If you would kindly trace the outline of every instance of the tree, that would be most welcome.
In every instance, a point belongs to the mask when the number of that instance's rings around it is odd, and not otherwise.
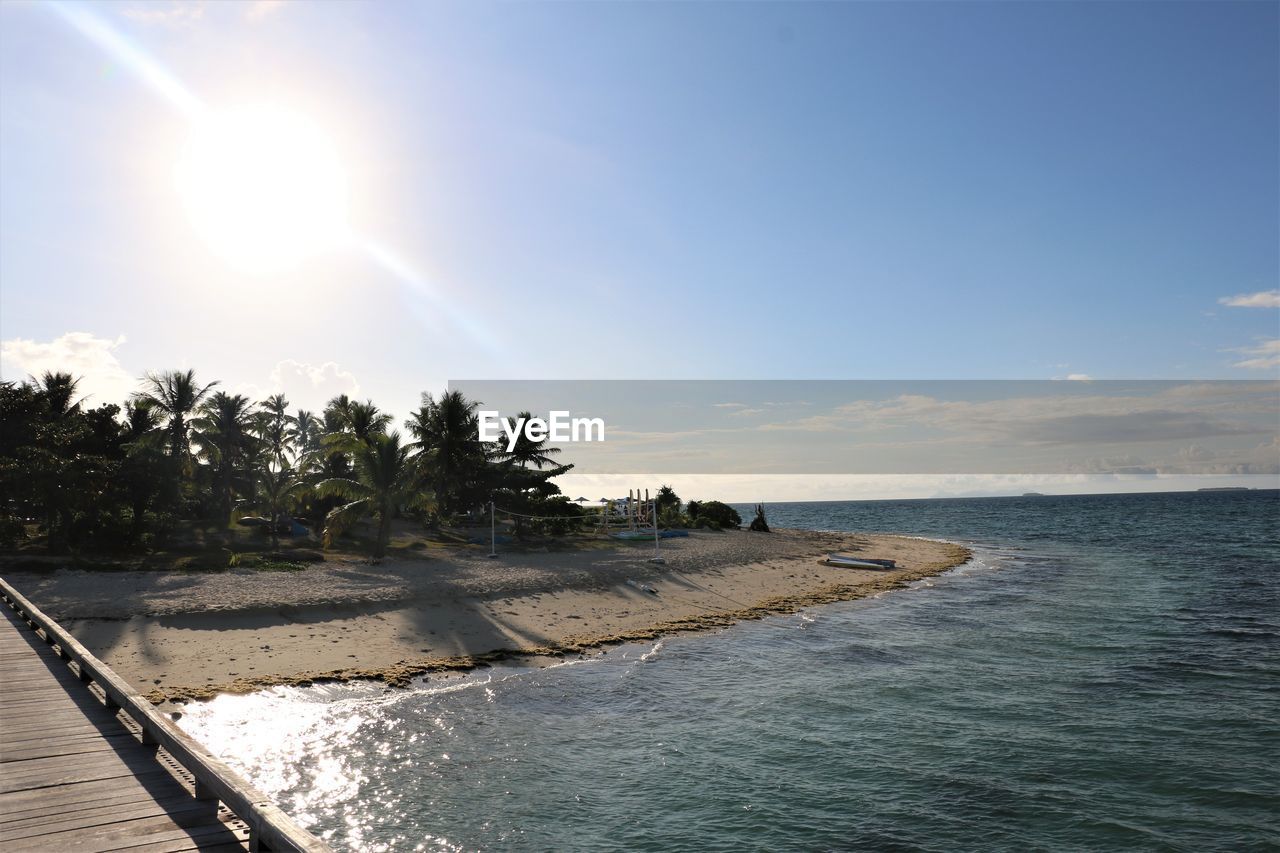
[[[440,512],[447,514],[469,510],[484,501],[490,484],[488,454],[484,443],[480,441],[476,410],[479,404],[466,398],[459,390],[445,392],[437,401],[428,393],[423,394],[420,408],[405,424],[416,440],[410,446],[417,451],[417,458],[427,480],[434,491]]]
[[[289,440],[300,460],[318,451],[320,446],[320,441],[324,433],[323,422],[311,412],[306,410],[298,410],[296,414],[291,418],[289,430]],[[304,468],[310,463],[304,462],[298,466]]]
[[[83,547],[150,546],[152,537],[178,522],[230,517],[238,499],[269,512],[275,524],[288,511],[321,529],[329,541],[364,513],[377,518],[376,554],[385,554],[392,521],[398,512],[423,507],[438,513],[468,512],[490,499],[508,511],[538,516],[572,516],[570,520],[531,524],[530,530],[554,531],[573,528],[582,510],[562,498],[553,480],[572,467],[555,463],[559,448],[521,436],[510,454],[501,443],[480,441],[477,404],[456,391],[423,396],[420,408],[406,423],[412,443],[389,431],[390,417],[372,402],[335,397],[320,414],[301,410],[291,416],[283,394],[258,402],[199,382],[192,370],[148,373],[123,408],[113,404],[89,408],[81,398],[79,379],[56,369],[19,383],[0,382],[0,545],[20,547],[36,532],[53,553]],[[319,492],[310,487],[317,480],[326,484]]]
[[[266,510],[270,523],[269,528],[273,552],[279,552],[279,528],[282,516],[309,488],[308,484],[292,467],[273,468],[268,465],[261,468],[258,472],[257,482],[259,487],[256,492],[260,507]]]
[[[247,461],[255,446],[255,440],[250,433],[252,420],[250,400],[241,395],[230,395],[224,392],[215,392],[202,408],[200,417],[193,420],[194,437],[201,447],[200,457],[212,466],[220,515],[224,522],[230,520],[234,487],[237,474],[246,470]]]
[[[712,500],[700,502],[697,506],[697,511],[695,523],[701,526],[705,524],[716,528],[727,527],[738,528],[742,525],[741,518],[737,511],[732,507],[719,501]]]
[[[547,436],[537,440],[529,439],[522,425],[533,417],[530,412],[521,412],[515,419],[505,418],[509,426],[508,431],[517,434],[513,448],[509,451],[504,451],[502,455],[506,459],[522,468],[527,468],[531,465],[540,470],[546,465],[555,466],[555,461],[551,458],[561,452],[560,448],[550,445]]]
[[[38,378],[33,377],[31,382],[35,390],[42,395],[50,417],[55,418],[64,417],[75,412],[79,407],[76,397],[77,389],[80,379],[67,372],[46,371]]]
[[[18,386],[0,382],[0,490],[6,538],[21,536],[25,519],[41,519],[49,552],[55,553],[103,530],[102,521],[111,519],[117,502],[112,499],[119,476],[119,460],[122,455],[118,405],[107,405],[85,411],[74,399],[78,381],[69,374],[52,372]]]
[[[147,510],[163,488],[166,461],[164,457],[160,432],[161,416],[149,399],[134,399],[125,403],[122,435],[125,457],[122,463],[122,486],[131,511],[130,541],[137,545],[142,539]]]
[[[328,431],[323,440],[326,449],[329,453],[352,454],[359,446],[372,443],[376,437],[386,434],[386,427],[391,423],[391,416],[380,411],[372,401],[362,403],[345,400],[345,395],[330,402],[331,406],[339,400],[344,401],[341,406],[333,409],[332,420],[336,428]],[[326,421],[329,421],[330,411],[326,409]]]
[[[673,510],[678,511],[681,505],[681,499],[671,486],[667,485],[662,485],[657,492],[655,498],[655,503],[660,514],[664,511],[669,510]]]
[[[218,381],[201,387],[196,381],[193,370],[165,372],[160,374],[148,373],[144,378],[144,389],[135,398],[149,401],[166,420],[165,428],[168,436],[169,456],[180,463],[183,473],[190,475],[189,421],[206,399]]]
[[[25,520],[44,514],[35,487],[39,450],[35,446],[44,416],[42,395],[34,383],[0,382],[0,517],[0,540],[15,544],[25,536]]]
[[[350,478],[334,478],[323,480],[316,485],[316,493],[321,496],[337,496],[350,501],[331,510],[326,517],[323,539],[326,547],[339,535],[361,517],[372,514],[378,518],[378,528],[373,551],[374,558],[379,559],[385,555],[392,517],[401,508],[429,508],[433,497],[423,486],[420,469],[410,454],[409,447],[401,444],[400,433],[394,432],[387,434],[376,434],[352,449],[354,476]]]
[[[362,403],[351,403],[348,412],[347,430],[356,438],[362,442],[369,443],[376,437],[384,434],[392,419],[390,415],[382,412],[370,399]]]
[[[278,467],[288,463],[287,455],[292,446],[292,428],[293,418],[287,414],[288,401],[283,394],[276,394],[258,404],[259,410],[254,416],[254,429],[271,459]]]

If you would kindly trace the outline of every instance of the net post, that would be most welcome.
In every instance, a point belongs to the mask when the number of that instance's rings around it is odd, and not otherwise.
[[[488,557],[491,559],[497,558],[496,547],[496,532],[495,509],[494,501],[490,500],[491,532],[491,549]]]

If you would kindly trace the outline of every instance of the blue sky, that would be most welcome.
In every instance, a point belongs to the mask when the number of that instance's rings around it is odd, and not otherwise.
[[[1277,3],[543,4],[314,3],[94,4],[88,12],[214,111],[253,104],[309,117],[334,144],[345,169],[350,225],[364,243],[332,246],[280,271],[244,273],[211,251],[189,221],[173,181],[192,121],[121,56],[88,39],[46,4],[0,5],[0,327],[6,380],[61,363],[89,375],[99,398],[119,394],[142,370],[186,366],[250,394],[283,389],[308,406],[339,390],[362,394],[400,413],[449,378],[1120,378],[1270,378],[1280,375],[1280,117]]]

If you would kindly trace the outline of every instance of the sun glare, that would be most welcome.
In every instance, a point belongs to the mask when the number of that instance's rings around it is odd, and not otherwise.
[[[285,271],[321,252],[347,241],[346,203],[347,199],[346,175],[335,147],[320,127],[308,119],[285,110],[256,106],[215,113],[197,121],[176,169],[177,184],[194,227],[217,255],[241,272],[261,274]]]

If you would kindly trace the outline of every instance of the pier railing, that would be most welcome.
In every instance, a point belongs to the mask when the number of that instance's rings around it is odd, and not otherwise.
[[[195,798],[220,801],[249,827],[249,850],[287,851],[291,853],[331,853],[329,846],[296,823],[260,791],[182,730],[54,621],[32,604],[4,579],[0,577],[0,597],[59,653],[60,657],[75,664],[81,680],[96,684],[104,695],[107,708],[123,710],[141,729],[143,743],[160,745],[195,778]]]

